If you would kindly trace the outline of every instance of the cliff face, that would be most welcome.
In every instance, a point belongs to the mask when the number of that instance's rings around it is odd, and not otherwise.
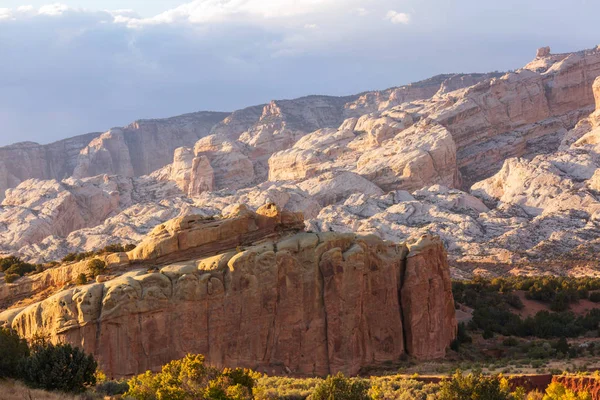
[[[397,360],[406,353],[421,359],[441,357],[455,335],[456,323],[445,251],[437,238],[425,237],[414,245],[394,244],[375,237],[333,233],[299,233],[291,236],[282,234],[298,226],[299,216],[266,206],[253,213],[243,207],[223,220],[214,221],[182,219],[161,226],[128,256],[131,262],[154,262],[168,256],[182,261],[162,267],[159,272],[132,271],[110,281],[69,289],[24,309],[0,313],[0,323],[8,324],[25,337],[41,334],[48,335],[55,341],[64,341],[78,345],[95,354],[102,369],[112,376],[128,376],[150,369],[157,369],[166,362],[191,352],[205,354],[209,362],[218,366],[242,366],[270,372],[286,372],[298,375],[322,375],[341,371],[354,375],[363,367]],[[236,237],[240,244],[265,236],[274,238],[239,250],[232,249],[210,257],[205,256],[229,238]]]
[[[113,129],[103,134],[95,133],[79,136],[46,145],[40,145],[36,143],[21,143],[0,148],[0,201],[4,198],[5,189],[16,187],[20,183],[32,178],[50,180],[61,180],[73,176],[79,178],[95,176],[101,174],[120,174],[124,176],[139,176],[148,174],[172,162],[174,150],[179,147],[193,145],[196,141],[210,132],[211,128],[228,115],[227,113],[200,112],[162,120],[145,120],[136,122],[122,129]]]

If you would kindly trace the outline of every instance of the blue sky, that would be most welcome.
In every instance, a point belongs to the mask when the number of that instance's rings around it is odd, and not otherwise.
[[[518,68],[533,58],[537,47],[550,45],[555,53],[593,47],[600,43],[597,17],[600,13],[600,2],[580,0],[506,0],[502,1],[460,0],[143,0],[65,0],[61,2],[0,0],[0,145],[27,140],[45,143],[82,133],[105,130],[142,118],[165,117],[198,110],[232,110],[277,99],[313,94],[343,95],[404,84],[440,73],[503,70]]]

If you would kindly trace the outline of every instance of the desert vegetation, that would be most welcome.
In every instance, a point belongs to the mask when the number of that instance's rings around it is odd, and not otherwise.
[[[32,264],[25,262],[18,257],[12,256],[8,256],[10,257],[0,258],[0,272],[4,272],[4,278],[7,283],[12,283],[22,276],[29,274],[42,272],[44,270],[44,266],[41,264]]]
[[[600,279],[596,278],[534,277],[510,277],[489,280],[481,278],[476,278],[470,281],[458,281],[453,283],[453,294],[456,302],[467,306],[473,309],[472,319],[466,327],[470,330],[483,330],[484,338],[489,339],[496,333],[508,336],[546,338],[574,338],[591,332],[598,337],[600,320],[600,309],[592,309],[580,316],[569,309],[570,305],[591,297],[594,299],[598,296],[596,290],[600,289]],[[525,306],[515,291],[524,291],[526,298],[547,304],[551,310],[543,310],[524,318],[517,313]]]
[[[568,399],[579,400],[592,399],[586,391],[577,393],[556,382],[548,386],[545,393],[535,392],[526,393],[524,388],[510,384],[508,378],[492,374],[485,375],[480,372],[464,373],[457,371],[444,379],[431,382],[420,381],[418,376],[394,375],[363,377],[347,377],[340,373],[323,378],[298,378],[269,376],[247,369],[218,369],[206,364],[203,355],[192,354],[164,365],[159,373],[149,371],[127,380],[110,380],[99,370],[93,357],[69,345],[52,345],[41,339],[30,345],[10,330],[4,329],[0,331],[0,389],[14,396],[32,396],[33,392],[41,398],[74,398],[67,394],[85,393],[85,398],[102,398],[106,396],[121,396],[125,399],[154,400],[187,399],[228,400],[304,400],[381,400],[388,399],[413,400],[487,399],[494,400],[541,400]],[[62,394],[58,397],[53,397],[52,393]]]
[[[123,252],[127,252],[133,250],[136,246],[133,244],[128,244],[124,245],[119,243],[115,244],[108,245],[103,248],[96,251],[83,252],[75,253],[70,253],[63,257],[61,261],[64,263],[84,261],[95,256],[111,254]]]

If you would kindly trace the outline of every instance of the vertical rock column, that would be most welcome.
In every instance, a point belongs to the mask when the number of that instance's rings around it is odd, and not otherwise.
[[[447,348],[456,335],[457,327],[451,282],[445,249],[440,239],[425,234],[416,244],[409,246],[409,253],[406,259],[402,282],[401,297],[404,331],[406,338],[406,352],[411,356],[417,359],[432,359],[444,357]]]

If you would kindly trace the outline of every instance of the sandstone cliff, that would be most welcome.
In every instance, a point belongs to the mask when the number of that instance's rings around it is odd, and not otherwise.
[[[128,256],[131,262],[151,262],[167,255],[183,261],[167,265],[152,273],[134,270],[109,281],[65,290],[39,303],[0,314],[0,322],[11,326],[24,336],[47,335],[53,340],[73,343],[96,355],[102,369],[112,376],[127,376],[160,366],[189,352],[205,354],[210,363],[220,366],[244,366],[270,372],[285,372],[297,375],[323,375],[340,371],[354,375],[363,367],[397,360],[406,353],[420,359],[441,358],[457,330],[445,251],[439,239],[427,237],[412,245],[396,244],[371,236],[331,233],[302,233],[281,237],[286,230],[297,228],[298,215],[282,212],[272,205],[260,208],[256,214],[243,207],[222,220],[180,219],[161,226]],[[208,257],[206,253],[219,249],[221,244],[231,238],[254,240],[274,234],[278,236],[242,249],[227,251]]]

